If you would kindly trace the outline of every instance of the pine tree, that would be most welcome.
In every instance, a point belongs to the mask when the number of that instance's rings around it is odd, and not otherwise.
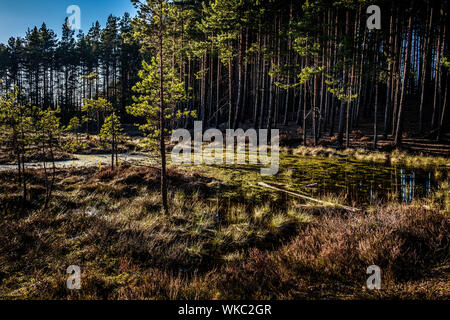
[[[119,165],[118,160],[118,147],[121,142],[123,134],[123,130],[121,126],[120,118],[114,112],[106,118],[100,132],[100,137],[105,141],[110,141],[111,145],[111,167],[114,171],[114,163],[116,163],[116,167],[120,166]]]
[[[32,145],[41,146],[43,157],[46,194],[43,207],[46,209],[52,197],[56,177],[55,150],[59,145],[58,137],[61,131],[60,120],[57,115],[60,111],[59,107],[54,110],[49,108],[45,109],[41,109],[35,106],[37,116],[38,117],[32,120],[35,127],[35,132],[32,137]],[[50,161],[52,165],[51,177],[50,179],[47,167],[47,153],[50,157]]]
[[[169,57],[173,55],[170,48],[165,45],[165,35],[169,29],[170,19],[175,16],[174,8],[165,0],[147,0],[146,4],[133,1],[138,5],[139,16],[135,23],[135,36],[140,42],[155,43],[156,47],[150,49],[155,53],[150,63],[142,62],[143,69],[139,72],[139,76],[142,80],[135,85],[133,90],[138,96],[134,97],[135,103],[126,110],[134,116],[145,118],[146,122],[140,129],[150,132],[151,137],[159,136],[159,150],[161,158],[161,194],[164,213],[169,214],[167,194],[168,190],[165,138],[167,134],[166,124],[167,120],[182,115],[176,107],[178,103],[185,100],[186,95],[183,83]]]
[[[25,172],[25,158],[28,146],[33,136],[32,126],[33,122],[31,111],[29,107],[20,103],[20,92],[17,86],[15,86],[13,91],[10,91],[0,96],[0,127],[2,134],[2,142],[9,146],[11,154],[17,159],[18,177],[19,184],[22,189],[22,196],[25,201],[27,198],[27,184]]]

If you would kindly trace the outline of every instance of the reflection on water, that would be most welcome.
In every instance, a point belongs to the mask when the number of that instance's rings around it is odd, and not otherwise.
[[[409,203],[413,200],[428,197],[439,188],[441,182],[448,181],[448,169],[414,169],[375,164],[359,161],[355,161],[344,159],[315,159],[306,157],[298,158],[292,158],[282,161],[284,168],[291,170],[290,178],[285,181],[290,187],[308,194],[317,195],[337,194],[345,197],[347,202],[366,203],[376,203],[387,199],[396,200],[400,202]],[[306,187],[313,184],[313,187]]]

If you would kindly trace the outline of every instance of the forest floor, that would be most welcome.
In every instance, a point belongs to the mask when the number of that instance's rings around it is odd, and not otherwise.
[[[405,134],[402,140],[402,145],[400,149],[411,154],[420,154],[425,155],[450,157],[450,133],[443,135],[440,141],[422,136],[415,136],[412,134]],[[350,148],[357,149],[364,149],[373,150],[373,128],[369,125],[361,125],[358,130],[353,130],[350,134]],[[282,144],[292,147],[298,146],[302,144],[302,132],[298,130],[298,126],[290,125],[288,126],[280,127],[281,141]],[[378,134],[377,151],[382,151],[389,152],[394,150],[394,137],[391,135],[384,136]],[[326,133],[320,137],[318,142],[319,146],[336,147],[336,135],[330,135]],[[307,146],[313,147],[313,136],[308,131],[307,140]],[[344,135],[344,144],[346,139]]]
[[[422,133],[419,133],[419,124],[417,115],[419,112],[417,102],[414,98],[409,98],[405,109],[404,122],[405,124],[402,139],[401,151],[416,155],[424,155],[450,157],[450,131],[448,127],[450,118],[447,114],[447,120],[444,119],[447,129],[443,131],[441,138],[438,142],[436,131],[431,131],[427,126],[431,121],[431,114],[424,114],[424,128]],[[372,151],[374,136],[373,117],[366,114],[359,117],[357,129],[350,129],[350,148],[357,149],[365,148]],[[293,147],[303,144],[302,137],[303,132],[298,126],[292,122],[285,126],[280,127],[280,132],[285,139],[284,144]],[[380,113],[378,119],[377,151],[391,152],[395,149],[394,144],[394,136],[390,134],[384,136],[384,115]],[[325,128],[318,142],[319,145],[329,147],[336,147],[336,134],[332,135],[328,134],[329,128]],[[307,132],[307,146],[313,146],[313,135],[310,129]],[[312,129],[312,124],[310,118],[306,126]],[[334,132],[337,130],[337,124],[335,124]],[[344,146],[346,137],[344,133]]]
[[[439,189],[432,196],[405,204],[387,201],[363,207],[358,211],[350,212],[338,207],[322,206],[276,192],[265,192],[256,186],[260,170],[249,166],[239,169],[234,166],[169,166],[170,216],[161,214],[159,190],[159,168],[124,162],[114,172],[105,166],[57,169],[54,194],[48,209],[42,207],[45,194],[43,169],[27,170],[29,201],[22,200],[14,171],[0,172],[0,299],[450,299],[450,203],[448,187]],[[82,289],[73,291],[66,289],[66,268],[71,265],[80,265],[82,273]],[[367,267],[374,264],[379,265],[382,271],[382,289],[373,291],[366,289]],[[320,199],[344,204],[345,199],[339,195],[324,195]],[[436,166],[448,165],[448,159],[434,161],[427,160],[427,165]],[[301,148],[290,152],[294,158],[306,150]],[[282,170],[282,176],[291,175],[290,170]],[[277,177],[267,181],[276,184]]]

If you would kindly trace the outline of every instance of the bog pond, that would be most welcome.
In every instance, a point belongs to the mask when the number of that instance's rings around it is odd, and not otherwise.
[[[282,153],[280,157],[280,171],[278,175],[266,177],[260,176],[258,166],[238,165],[208,166],[208,174],[214,176],[218,169],[226,172],[224,180],[234,181],[235,185],[246,184],[256,185],[258,181],[272,183],[291,191],[314,197],[335,196],[345,199],[346,203],[365,205],[388,200],[409,203],[414,200],[429,197],[436,191],[449,182],[448,167],[410,168],[403,166],[395,166],[345,158],[330,158],[301,156]],[[76,159],[56,162],[56,168],[87,167],[91,166],[106,167],[109,163],[111,155],[105,154],[101,155],[75,155]],[[120,156],[120,161],[132,163],[136,165],[155,165],[155,158],[147,154],[124,154]],[[27,163],[27,169],[39,169],[43,167],[43,163]],[[0,171],[15,170],[16,165],[0,165]]]
[[[348,158],[316,157],[287,154],[280,154],[280,172],[274,176],[261,176],[259,167],[247,165],[234,166],[226,165],[219,166],[215,165],[208,166],[207,173],[213,176],[220,175],[223,181],[228,181],[234,186],[242,189],[238,196],[247,203],[249,198],[257,197],[259,202],[266,202],[265,198],[273,194],[273,190],[266,190],[258,187],[258,182],[263,182],[284,190],[316,198],[338,198],[338,201],[359,206],[363,206],[390,201],[409,204],[414,200],[432,197],[434,193],[444,187],[447,188],[449,180],[448,167],[439,167],[415,168],[404,166],[394,166],[361,160],[353,160]],[[232,202],[236,195],[234,191],[227,192],[225,187],[220,196],[228,198]],[[290,196],[286,196],[284,201],[288,201]]]
[[[429,197],[445,183],[448,183],[448,168],[424,168],[420,169],[373,163],[366,161],[336,158],[319,158],[292,156],[286,156],[281,160],[282,168],[288,173],[283,176],[282,180],[289,185],[289,189],[315,196],[321,196],[333,194],[344,197],[347,203],[370,204],[388,199],[400,202],[409,203],[414,200]]]

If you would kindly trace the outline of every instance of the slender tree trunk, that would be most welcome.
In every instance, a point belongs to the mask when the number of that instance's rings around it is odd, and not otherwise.
[[[389,60],[388,65],[387,81],[386,100],[384,118],[384,126],[383,139],[387,139],[388,128],[389,122],[389,118],[391,99],[391,94],[392,64]],[[391,6],[390,26],[388,46],[388,57],[392,57],[392,52],[393,30],[393,10]]]
[[[291,93],[291,89],[288,87],[286,94],[285,104],[284,111],[283,125],[286,126],[288,122],[289,101]],[[287,65],[290,69],[291,65],[292,38],[289,32],[288,41],[288,50]],[[289,15],[289,29],[292,22],[293,16],[293,1],[291,0],[290,4]],[[289,68],[288,73],[288,85],[290,85],[291,79],[291,73]]]
[[[215,123],[215,127],[217,128],[219,123],[220,107],[221,109],[220,102],[220,93],[221,73],[221,63],[220,58],[218,55],[217,62],[217,70],[216,89],[216,104]]]
[[[344,96],[341,102],[339,118],[339,128],[338,137],[337,141],[339,146],[342,146],[343,142],[344,124],[344,112],[347,108],[347,115],[348,113],[349,107],[345,108],[348,103],[346,95],[348,94],[348,88],[347,91],[344,87],[344,91],[345,98]],[[343,77],[343,86],[347,85],[347,69],[346,65],[347,61],[346,57],[344,55]],[[346,24],[345,29],[346,31],[345,36],[348,36],[349,32],[349,12],[350,11],[346,10]],[[347,138],[348,136],[348,131],[347,132]],[[347,124],[347,128],[348,130],[348,125]]]
[[[233,95],[233,74],[232,61],[229,61],[228,64],[228,104],[229,108],[228,121],[228,128],[231,129],[233,125],[233,105],[232,101]]]
[[[237,88],[236,107],[236,111],[234,116],[233,127],[235,130],[237,127],[240,119],[241,111],[242,92],[243,82],[243,46],[244,38],[242,30],[241,30],[239,38],[238,51],[237,65],[238,79]]]
[[[254,108],[253,123],[255,128],[257,127],[258,121],[258,117],[260,105],[259,106],[260,98],[260,85],[262,77],[261,66],[262,61],[261,56],[262,47],[261,42],[261,28],[259,25],[258,38],[258,50],[259,48],[256,58],[256,64],[254,72],[255,76],[254,77],[255,84],[254,85],[255,90],[254,91]]]
[[[210,77],[209,82],[208,106],[208,113],[207,124],[206,122],[207,127],[210,127],[211,122],[213,113],[214,93],[214,88],[213,90],[214,84],[214,61],[213,56],[211,51],[209,59],[209,73]]]
[[[440,68],[441,60],[441,46],[443,34],[441,33],[442,27],[440,24],[438,30],[439,36],[437,42],[436,50],[435,71],[435,79],[433,105],[433,110],[431,122],[431,128],[434,129],[436,128],[436,120],[439,108],[439,104],[440,82],[440,74],[441,66]],[[441,15],[441,20],[442,18],[442,13]]]
[[[374,120],[374,134],[373,145],[373,149],[376,150],[377,146],[377,135],[378,133],[377,128],[378,130],[377,123],[378,104],[378,100],[379,86],[378,82],[376,79],[375,90],[375,101]]]
[[[314,95],[313,100],[312,110],[313,130],[313,140],[314,146],[317,146],[318,139],[317,127],[318,109],[318,94],[319,88],[318,90],[319,84],[319,76],[315,74],[314,78],[314,82],[313,95]],[[315,62],[316,67],[318,64],[318,56],[316,55]]]
[[[307,144],[307,113],[308,93],[308,81],[305,81],[304,86],[304,98],[303,117],[303,143],[305,147]],[[306,57],[305,67],[308,67],[309,65],[309,56]]]
[[[307,104],[308,98],[307,100],[308,86],[308,82],[305,82],[304,87],[304,97],[303,116],[303,145],[306,146],[307,144],[307,128],[306,124],[307,118]]]
[[[200,82],[200,93],[201,113],[201,117],[203,125],[204,127],[206,124],[207,117],[206,100],[206,81],[207,77],[206,68],[206,52],[202,55],[201,62],[201,68],[202,76]]]
[[[393,105],[392,126],[392,136],[396,137],[395,136],[396,132],[396,126],[398,118],[397,116],[398,112],[399,101],[400,83],[401,75],[400,77],[403,55],[402,57],[403,51],[403,32],[402,27],[403,19],[397,19],[398,23],[400,20],[400,24],[398,27],[396,38],[397,39],[396,44],[396,52],[397,58],[396,58],[394,71],[397,72],[397,76],[395,80],[395,83],[393,95],[393,101],[394,101]]]
[[[444,122],[446,109],[448,94],[448,75],[447,78],[445,89],[443,104],[443,108],[441,114],[441,116],[438,127],[437,141],[440,141],[442,137],[442,127],[444,126]]]
[[[403,75],[402,87],[398,115],[397,128],[395,138],[395,144],[397,147],[401,145],[402,141],[402,134],[403,126],[402,128],[403,123],[402,122],[403,118],[404,108],[406,97],[407,72],[408,71],[412,40],[412,26],[413,16],[414,15],[410,14],[408,26],[408,35],[406,52],[404,60]],[[413,9],[414,0],[411,6]]]
[[[263,127],[265,111],[266,92],[267,78],[266,65],[266,61],[265,57],[262,57],[262,74],[261,101],[260,113],[259,122],[259,128],[262,129]],[[264,35],[264,48],[266,48],[268,35]]]
[[[165,129],[164,100],[164,87],[163,54],[163,42],[162,9],[160,4],[160,19],[158,39],[159,43],[159,48],[160,80],[160,110],[159,114],[160,134],[160,142],[161,164],[161,192],[163,208],[165,214],[168,215],[169,214],[167,194],[168,192],[167,180],[166,165],[165,135]]]
[[[299,125],[301,124],[302,114],[303,99],[304,89],[305,84],[304,84],[300,86],[298,90],[298,103],[297,118],[296,122],[298,126]],[[304,66],[304,61],[302,58],[301,64],[301,68],[305,67]]]

